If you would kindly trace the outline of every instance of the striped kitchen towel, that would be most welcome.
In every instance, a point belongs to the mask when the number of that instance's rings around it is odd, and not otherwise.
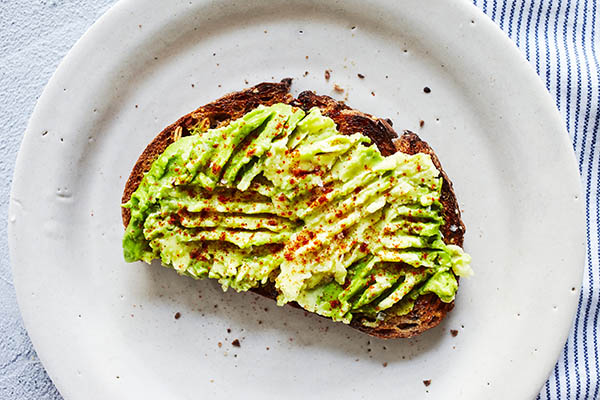
[[[482,9],[511,38],[534,67],[555,100],[568,130],[577,159],[585,198],[586,229],[587,243],[583,284],[576,315],[570,334],[559,359],[552,373],[539,394],[537,399],[600,399],[600,379],[598,343],[598,327],[600,311],[600,243],[599,212],[600,148],[598,144],[600,117],[600,71],[597,50],[600,39],[597,28],[600,21],[600,9],[596,0],[474,0],[475,5]]]

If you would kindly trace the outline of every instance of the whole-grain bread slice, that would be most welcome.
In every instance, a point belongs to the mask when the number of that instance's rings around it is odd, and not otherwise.
[[[445,243],[462,246],[465,230],[451,182],[442,168],[439,160],[430,146],[414,133],[406,131],[399,137],[392,127],[392,122],[388,119],[380,119],[353,109],[329,96],[317,95],[309,91],[302,92],[295,100],[290,93],[291,79],[285,79],[278,83],[265,82],[244,90],[228,94],[186,115],[173,124],[164,129],[146,148],[138,159],[127,181],[121,203],[126,203],[138,187],[144,175],[149,169],[154,160],[172,143],[181,137],[189,135],[191,130],[200,124],[212,128],[226,124],[250,111],[260,105],[271,105],[277,103],[287,103],[301,108],[306,111],[315,106],[319,107],[323,114],[333,119],[341,133],[346,134],[360,132],[369,137],[384,156],[399,151],[409,154],[425,153],[430,155],[434,163],[443,176],[441,202],[444,208],[443,215],[445,223],[442,227],[442,233]],[[454,306],[454,302],[444,303],[434,293],[418,297],[412,311],[402,316],[389,315],[375,327],[368,326],[360,315],[353,319],[350,326],[373,336],[384,338],[405,338],[417,335],[437,325]],[[275,300],[277,292],[271,283],[252,291]],[[129,209],[122,208],[122,216],[124,227],[128,225],[130,217]]]

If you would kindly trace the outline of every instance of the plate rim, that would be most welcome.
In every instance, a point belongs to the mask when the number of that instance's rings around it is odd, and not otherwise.
[[[144,0],[120,0],[113,5],[86,31],[61,61],[36,102],[35,108],[28,122],[16,159],[10,193],[9,208],[9,217],[14,214],[18,206],[14,200],[19,186],[26,180],[27,168],[23,164],[24,153],[31,151],[31,147],[26,139],[38,133],[32,131],[32,127],[43,115],[43,102],[50,97],[55,89],[58,72],[77,61],[79,51],[96,40],[95,35],[99,35],[99,27],[107,24],[121,12],[129,9],[136,4],[144,4]],[[541,114],[552,120],[552,125],[560,126],[563,136],[563,142],[569,147],[572,161],[572,167],[577,173],[577,182],[580,199],[583,193],[580,177],[576,167],[575,155],[571,148],[569,137],[565,124],[551,96],[533,67],[525,58],[514,43],[491,19],[472,3],[467,0],[461,0],[453,5],[476,14],[479,21],[484,24],[487,31],[486,35],[493,36],[496,43],[502,43],[503,49],[514,61],[519,60],[521,67],[521,73],[528,74],[532,79],[531,85],[535,90],[537,96],[544,99],[544,103],[539,106],[546,111]],[[39,333],[31,334],[34,318],[33,311],[22,308],[24,284],[20,278],[19,268],[14,261],[18,249],[13,226],[9,221],[8,226],[9,258],[20,312],[29,336],[42,362],[45,357],[46,350],[41,350],[36,344],[36,338]],[[579,285],[576,289],[578,297],[584,276],[585,256],[585,242],[581,242],[578,267],[580,277]],[[570,314],[568,329],[563,329],[561,336],[565,342],[572,326],[576,313],[576,303],[575,301]],[[582,202],[578,202],[580,221],[580,236],[584,239],[584,208]],[[47,370],[48,374],[54,382],[53,371]],[[210,0],[199,0],[198,3],[208,3]],[[556,355],[560,355],[561,347],[555,351]],[[549,373],[552,366],[548,366]]]

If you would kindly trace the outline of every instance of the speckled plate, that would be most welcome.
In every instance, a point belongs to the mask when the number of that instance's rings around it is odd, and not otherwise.
[[[38,354],[66,400],[121,399],[276,398],[402,398],[526,399],[535,396],[554,364],[570,328],[581,280],[584,253],[583,221],[578,174],[566,132],[551,99],[532,69],[496,26],[467,1],[266,1],[160,1],[122,0],[89,30],[63,61],[39,101],[24,138],[15,173],[10,210],[10,245],[15,284],[23,317]],[[394,120],[394,127],[413,129],[434,147],[454,184],[468,230],[465,247],[473,255],[474,278],[462,280],[455,309],[440,326],[413,340],[382,341],[295,309],[275,307],[275,303],[252,294],[222,293],[217,283],[183,278],[158,265],[124,264],[121,249],[122,229],[119,202],[126,178],[140,152],[162,128],[193,109],[224,94],[258,82],[294,77],[294,94],[308,88],[343,99],[357,109]],[[324,79],[325,69],[332,70],[329,82]],[[344,89],[343,93],[334,92],[334,83]]]

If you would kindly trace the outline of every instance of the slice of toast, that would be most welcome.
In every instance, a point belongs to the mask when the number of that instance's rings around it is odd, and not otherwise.
[[[451,183],[431,147],[414,133],[406,131],[399,137],[392,127],[391,121],[377,118],[350,108],[345,104],[327,96],[317,95],[309,91],[302,92],[295,100],[290,93],[291,79],[285,79],[278,83],[261,83],[253,87],[226,95],[186,115],[173,124],[164,129],[145,149],[137,161],[127,181],[121,203],[126,203],[138,187],[144,175],[150,168],[153,162],[168,146],[179,138],[190,134],[190,130],[199,124],[205,124],[212,128],[226,124],[240,117],[260,105],[271,105],[277,103],[287,103],[301,108],[306,111],[315,106],[319,107],[323,115],[330,117],[336,123],[339,132],[345,134],[362,133],[370,138],[384,156],[399,151],[409,154],[425,153],[430,155],[434,164],[444,177],[440,200],[443,206],[443,215],[445,222],[441,229],[445,243],[462,246],[465,229]],[[384,338],[403,338],[415,336],[439,324],[444,317],[454,306],[454,302],[444,303],[434,294],[419,296],[412,311],[402,316],[388,316],[375,327],[370,327],[359,317],[352,320],[350,326],[374,336]],[[277,292],[272,284],[253,289],[253,291],[275,300]],[[130,210],[122,207],[122,217],[125,228],[129,224]]]

